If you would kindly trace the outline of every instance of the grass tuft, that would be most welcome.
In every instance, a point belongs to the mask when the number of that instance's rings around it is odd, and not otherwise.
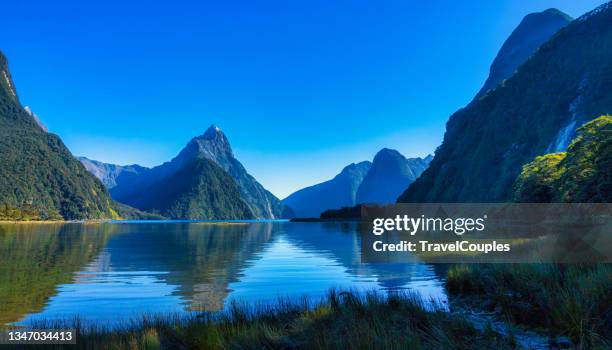
[[[86,325],[78,320],[67,322],[52,322],[37,324],[38,328],[72,327],[77,329],[78,345],[65,348],[75,349],[417,349],[512,349],[511,342],[493,331],[481,332],[459,316],[433,309],[413,294],[391,294],[387,296],[372,292],[361,294],[351,291],[332,290],[324,300],[314,303],[305,298],[294,300],[280,300],[274,305],[247,305],[233,302],[225,312],[181,317],[175,315],[159,316],[146,316],[112,329],[93,325]]]

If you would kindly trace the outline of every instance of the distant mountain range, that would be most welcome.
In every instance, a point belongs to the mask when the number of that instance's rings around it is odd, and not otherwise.
[[[78,160],[84,165],[87,170],[95,176],[109,189],[116,187],[118,183],[133,181],[136,177],[142,173],[150,170],[150,169],[136,164],[123,166],[100,162],[98,161],[89,159],[85,157],[77,157]]]
[[[413,158],[407,159],[397,151],[384,148],[376,154],[372,163],[368,161],[350,164],[331,180],[296,191],[283,200],[283,203],[290,207],[297,217],[313,217],[317,218],[326,210],[352,206],[363,203],[375,203],[382,204],[395,202],[397,198],[428,166],[431,156],[424,158]]]
[[[588,121],[612,111],[612,34],[612,5],[608,3],[571,22],[540,47],[514,74],[484,96],[450,117],[444,139],[429,167],[407,190],[399,199],[400,202],[494,202],[507,201],[512,198],[513,185],[523,166],[542,153],[565,151],[578,127]]]
[[[201,135],[193,138],[174,159],[151,169],[136,165],[124,166],[103,163],[85,158],[79,158],[87,169],[106,184],[110,190],[112,198],[142,210],[154,212],[171,218],[182,219],[214,219],[279,218],[287,214],[281,202],[254,179],[234,156],[229,141],[219,127],[211,126]]]
[[[293,193],[283,200],[284,204],[291,208],[295,216],[300,217],[319,217],[320,213],[330,208],[339,208],[343,206],[353,206],[356,202],[357,191],[364,178],[371,166],[371,162],[365,161],[357,164],[353,163],[347,166],[337,175],[332,179],[325,182],[301,189]]]

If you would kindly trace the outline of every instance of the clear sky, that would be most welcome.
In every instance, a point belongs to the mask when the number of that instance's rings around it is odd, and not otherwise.
[[[525,14],[554,7],[576,17],[604,2],[600,0],[390,1],[227,1],[39,1],[14,1],[3,3],[1,50],[7,55],[22,104],[30,106],[53,133],[59,134],[75,155],[120,164],[157,165],[173,157],[192,137],[203,133],[211,123],[220,126],[228,137],[240,162],[266,187],[282,199],[294,190],[331,178],[347,164],[369,159],[382,147],[395,148],[408,157],[428,155],[441,142],[447,117],[470,100],[487,77],[489,65],[503,42]]]

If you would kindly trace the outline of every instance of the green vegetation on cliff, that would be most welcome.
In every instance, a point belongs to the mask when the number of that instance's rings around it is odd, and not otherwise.
[[[399,197],[398,202],[502,202],[512,200],[512,186],[523,166],[539,155],[553,152],[564,151],[577,126],[612,111],[612,60],[612,5],[606,4],[594,11],[570,23],[539,48],[529,60],[519,67],[516,73],[496,88],[457,112],[449,119],[443,143],[437,150],[429,168]]]
[[[230,218],[235,219],[249,219],[253,217],[246,203],[242,200],[236,183],[224,170],[208,159],[196,158],[171,175],[165,177],[146,188],[141,189],[125,198],[130,198],[127,204],[143,210],[159,214],[174,219],[217,220]]]
[[[514,186],[514,200],[518,202],[612,202],[612,116],[602,116],[584,125],[578,129],[578,135],[572,142],[566,152],[556,153],[539,156],[532,162],[525,165]]]
[[[118,217],[112,208],[112,200],[103,185],[87,171],[80,162],[73,157],[58,136],[45,132],[36,122],[33,116],[26,112],[20,104],[10,75],[5,57],[0,52],[0,215],[2,220],[47,219],[97,219]]]

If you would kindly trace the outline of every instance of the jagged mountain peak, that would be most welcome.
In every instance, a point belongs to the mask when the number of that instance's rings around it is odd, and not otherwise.
[[[222,164],[222,168],[228,160],[234,157],[232,149],[228,139],[218,126],[212,125],[202,135],[194,137],[179,154],[175,159],[184,160],[190,160],[194,158],[206,158]]]
[[[225,136],[222,131],[219,127],[213,124],[207,129],[201,137],[207,139],[214,139],[220,137],[225,137]]]
[[[155,168],[145,174],[145,178],[141,180],[140,189],[144,188],[143,183],[150,185],[157,181],[169,178],[186,167],[192,166],[193,162],[200,162],[204,160],[210,161],[231,177],[237,186],[241,198],[249,208],[254,218],[280,218],[283,214],[283,207],[279,200],[268,191],[249,174],[244,167],[234,156],[228,139],[218,126],[212,124],[204,133],[191,139],[175,158]],[[137,203],[132,201],[138,195],[133,188],[134,184],[130,182],[113,189],[112,194],[128,203]]]

